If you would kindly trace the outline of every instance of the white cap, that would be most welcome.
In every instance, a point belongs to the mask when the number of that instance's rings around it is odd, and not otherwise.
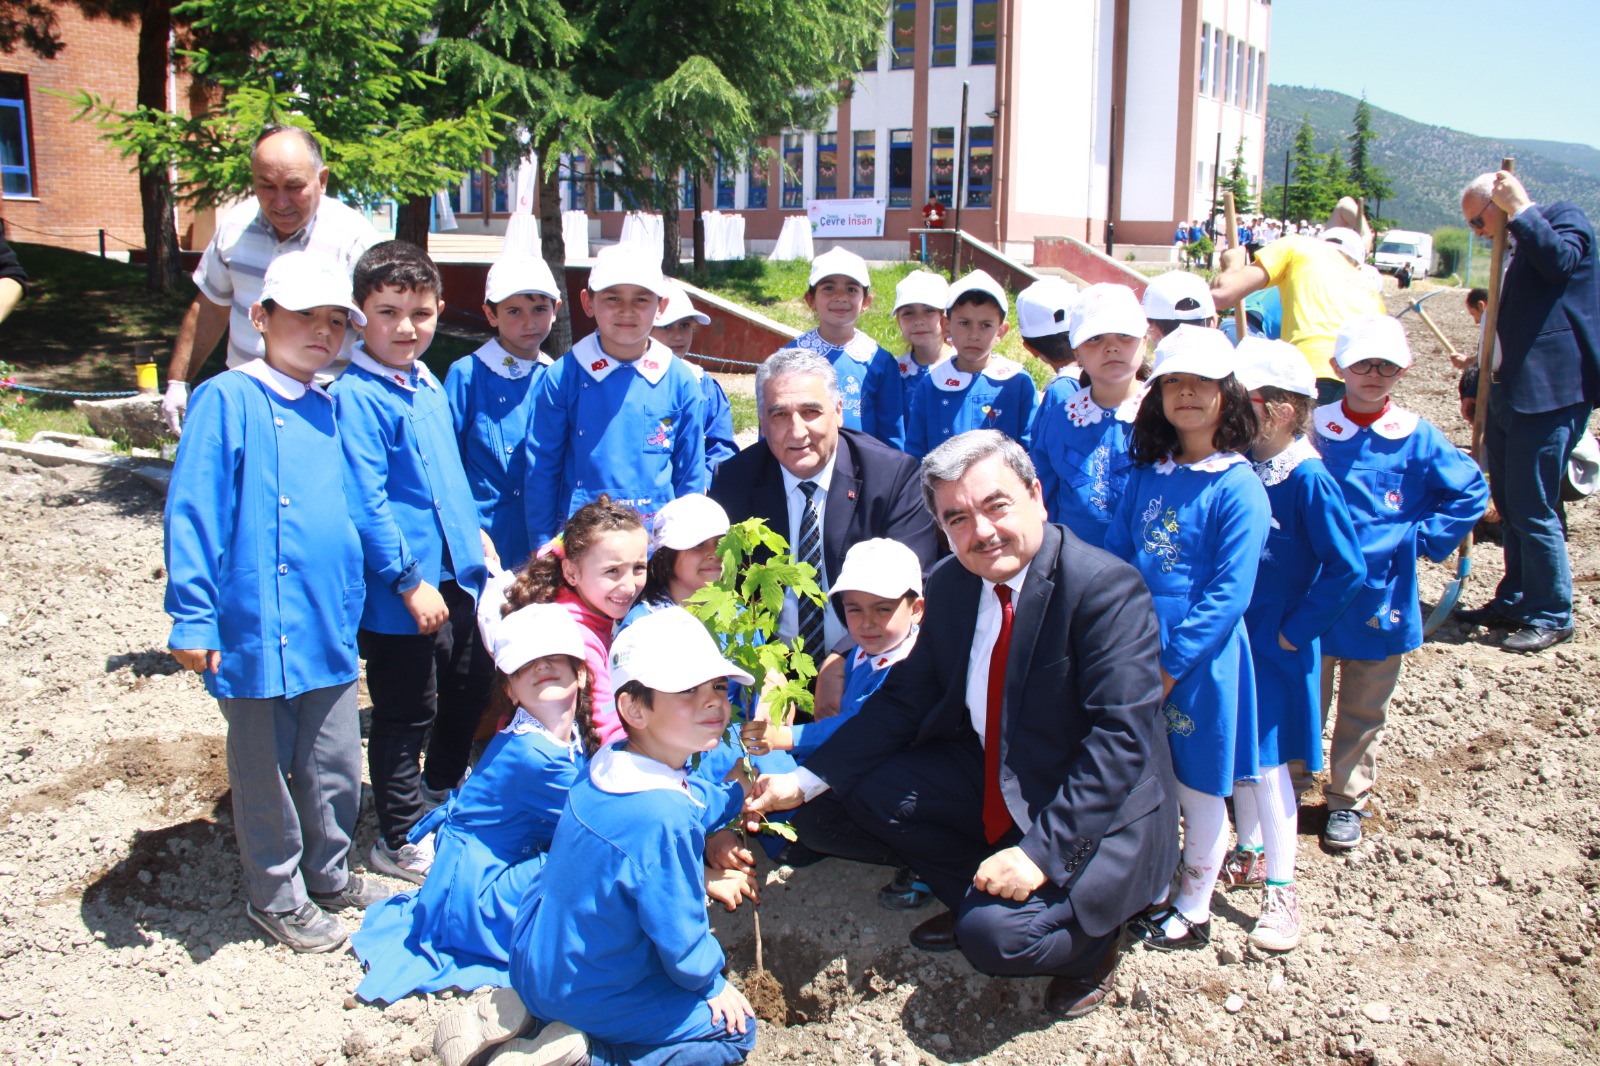
[[[1225,334],[1214,328],[1186,324],[1180,326],[1164,338],[1156,347],[1152,381],[1164,374],[1183,373],[1214,380],[1220,380],[1235,372],[1237,360],[1234,347]]]
[[[875,538],[855,543],[846,553],[839,576],[831,583],[830,598],[848,591],[862,592],[885,599],[899,598],[909,593],[922,594],[921,564],[915,552],[901,542],[885,538]]]
[[[1016,316],[1019,333],[1025,338],[1049,336],[1069,332],[1074,311],[1080,300],[1080,294],[1072,284],[1059,277],[1048,276],[1030,285],[1019,293],[1016,300]]]
[[[263,303],[270,301],[291,311],[303,311],[322,306],[336,306],[348,310],[353,325],[360,327],[366,325],[366,318],[354,301],[350,275],[327,256],[306,251],[294,251],[273,258],[266,271],[259,300]]]
[[[1148,320],[1203,321],[1217,316],[1216,307],[1207,282],[1200,276],[1186,271],[1175,270],[1153,277],[1148,284],[1141,303],[1143,312]]]
[[[1008,313],[1008,297],[1003,287],[985,271],[979,269],[970,272],[950,285],[945,305],[947,311],[952,308],[960,297],[970,292],[981,292],[989,295],[997,301],[1003,321]]]
[[[1375,313],[1356,316],[1346,321],[1336,335],[1333,360],[1342,370],[1368,359],[1380,359],[1404,368],[1411,366],[1412,356],[1403,327],[1397,319]]]
[[[637,285],[660,296],[665,295],[666,281],[662,273],[658,256],[633,244],[618,244],[599,249],[587,284],[590,291],[595,293],[620,285]]]
[[[870,288],[870,276],[866,262],[862,257],[841,247],[835,247],[815,257],[809,274],[808,287],[816,285],[825,278],[831,276],[843,276],[856,281],[864,288]]]
[[[1323,241],[1334,245],[1353,262],[1359,265],[1365,260],[1365,245],[1360,235],[1353,230],[1345,227],[1332,227],[1322,232],[1320,237]]]
[[[712,537],[720,537],[728,531],[731,525],[728,515],[721,505],[704,494],[695,493],[679,497],[662,506],[655,514],[652,548],[666,547],[676,550],[684,550],[695,547]]]
[[[516,294],[543,294],[559,302],[561,295],[556,280],[548,265],[542,258],[528,255],[514,255],[502,259],[491,265],[487,274],[485,300],[496,304]]]
[[[567,655],[582,661],[585,657],[585,643],[582,631],[568,609],[558,603],[527,605],[495,622],[490,636],[491,650],[496,668],[508,675],[537,659],[553,655]]]
[[[919,304],[942,310],[946,308],[950,286],[942,276],[925,270],[919,270],[905,276],[896,286],[893,313],[905,306]]]
[[[613,691],[619,690],[630,681],[637,681],[649,689],[665,692],[682,692],[719,677],[727,677],[746,685],[753,684],[753,677],[725,658],[703,623],[682,607],[672,606],[653,612],[623,630],[613,645],[609,657],[610,675]]]
[[[1148,329],[1148,323],[1131,288],[1115,283],[1098,283],[1085,289],[1072,316],[1070,343],[1075,348],[1087,341],[1106,334],[1120,334],[1142,339]]]
[[[678,283],[669,280],[665,283],[663,295],[665,299],[656,315],[655,324],[658,327],[674,324],[686,318],[693,318],[699,325],[709,325],[711,320],[708,316],[696,310],[688,294]]]
[[[1247,337],[1239,343],[1235,351],[1238,378],[1247,391],[1267,387],[1274,387],[1287,392],[1313,397],[1317,394],[1316,378],[1308,362],[1298,349],[1288,342],[1257,337]]]

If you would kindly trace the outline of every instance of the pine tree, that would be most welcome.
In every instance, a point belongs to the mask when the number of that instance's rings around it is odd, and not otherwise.
[[[1326,198],[1325,186],[1327,173],[1326,158],[1315,149],[1315,131],[1307,113],[1296,133],[1292,153],[1292,174],[1288,196],[1289,220],[1311,220],[1323,216],[1335,200]]]
[[[1380,201],[1392,192],[1383,170],[1371,163],[1371,143],[1377,140],[1378,135],[1371,127],[1371,111],[1364,94],[1356,107],[1353,120],[1354,130],[1347,139],[1349,145],[1348,156],[1349,165],[1348,182],[1356,191],[1351,193],[1365,204],[1375,200]]]
[[[1246,161],[1244,155],[1244,141],[1242,136],[1236,146],[1236,152],[1229,164],[1227,175],[1223,180],[1222,188],[1233,192],[1236,211],[1241,215],[1252,213],[1255,209],[1254,200],[1250,191],[1249,175],[1246,170]]]

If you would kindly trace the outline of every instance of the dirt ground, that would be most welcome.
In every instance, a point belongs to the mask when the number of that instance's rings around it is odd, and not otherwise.
[[[1168,1064],[1349,1061],[1391,1064],[1600,1062],[1597,897],[1600,892],[1597,605],[1600,588],[1600,520],[1593,502],[1571,509],[1578,640],[1533,659],[1501,653],[1497,635],[1447,625],[1407,663],[1395,701],[1367,843],[1351,855],[1324,854],[1315,839],[1325,811],[1303,808],[1300,881],[1307,934],[1297,952],[1264,959],[1244,944],[1260,902],[1253,892],[1217,896],[1214,949],[1170,957],[1136,949],[1119,972],[1115,1002],[1080,1022],[1054,1022],[1040,1010],[1045,979],[995,980],[974,973],[958,955],[923,955],[907,946],[906,932],[930,912],[885,912],[874,899],[888,872],[834,861],[798,871],[770,870],[762,908],[766,962],[787,990],[789,1026],[764,1028],[753,1062]],[[263,942],[244,915],[228,808],[220,716],[198,682],[164,654],[161,500],[130,478],[5,460],[0,473],[0,961],[0,1062],[395,1063],[429,1060],[433,1028],[450,998],[409,999],[381,1011],[349,997],[361,974],[351,953],[302,957]],[[1464,443],[1453,372],[1415,314],[1404,317],[1419,360],[1399,396]],[[736,973],[752,963],[749,909],[711,917]],[[1459,348],[1472,350],[1476,337],[1456,292],[1426,305]],[[1465,602],[1479,604],[1498,577],[1499,551],[1485,545]],[[1428,566],[1423,595],[1435,598],[1453,568]],[[362,857],[374,834],[368,806],[357,842]]]

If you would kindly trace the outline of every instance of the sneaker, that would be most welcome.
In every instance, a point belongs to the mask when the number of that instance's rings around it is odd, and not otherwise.
[[[1350,850],[1360,845],[1363,836],[1361,822],[1366,815],[1362,812],[1354,810],[1336,810],[1329,813],[1327,824],[1322,836],[1322,842],[1326,847],[1336,850]]]
[[[393,890],[371,878],[352,872],[341,890],[331,893],[307,892],[311,899],[326,911],[334,911],[349,908],[363,910],[369,906],[393,895]]]
[[[406,880],[419,885],[423,884],[434,858],[432,840],[431,836],[416,844],[406,843],[398,849],[391,849],[380,839],[374,843],[369,856],[371,866],[380,873]]]
[[[920,880],[911,868],[902,866],[897,869],[894,879],[878,892],[878,903],[884,908],[894,910],[906,910],[917,909],[931,902],[933,895],[929,886]]]
[[[1251,944],[1263,950],[1277,952],[1289,951],[1299,945],[1301,922],[1295,885],[1268,885],[1258,920],[1248,939]]]
[[[340,922],[320,908],[316,902],[309,899],[296,910],[284,912],[262,911],[247,903],[247,916],[276,940],[298,953],[320,953],[334,950],[344,944],[348,938],[348,932]]]
[[[434,1053],[445,1066],[465,1066],[488,1049],[512,1039],[530,1025],[532,1019],[515,990],[506,987],[496,989],[485,997],[465,1004],[443,1017],[436,1028],[434,1038]]]
[[[1229,889],[1264,886],[1266,882],[1266,866],[1263,851],[1237,848],[1228,857],[1219,876],[1219,881],[1225,889]]]
[[[490,1059],[491,1066],[574,1066],[587,1060],[589,1044],[586,1034],[560,1022],[551,1022],[542,1028],[535,1037],[514,1039],[506,1043]]]

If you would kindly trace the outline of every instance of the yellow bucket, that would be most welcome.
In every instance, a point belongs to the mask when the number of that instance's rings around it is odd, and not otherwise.
[[[157,393],[159,389],[159,380],[158,365],[154,362],[137,363],[136,369],[138,390],[142,393]]]

